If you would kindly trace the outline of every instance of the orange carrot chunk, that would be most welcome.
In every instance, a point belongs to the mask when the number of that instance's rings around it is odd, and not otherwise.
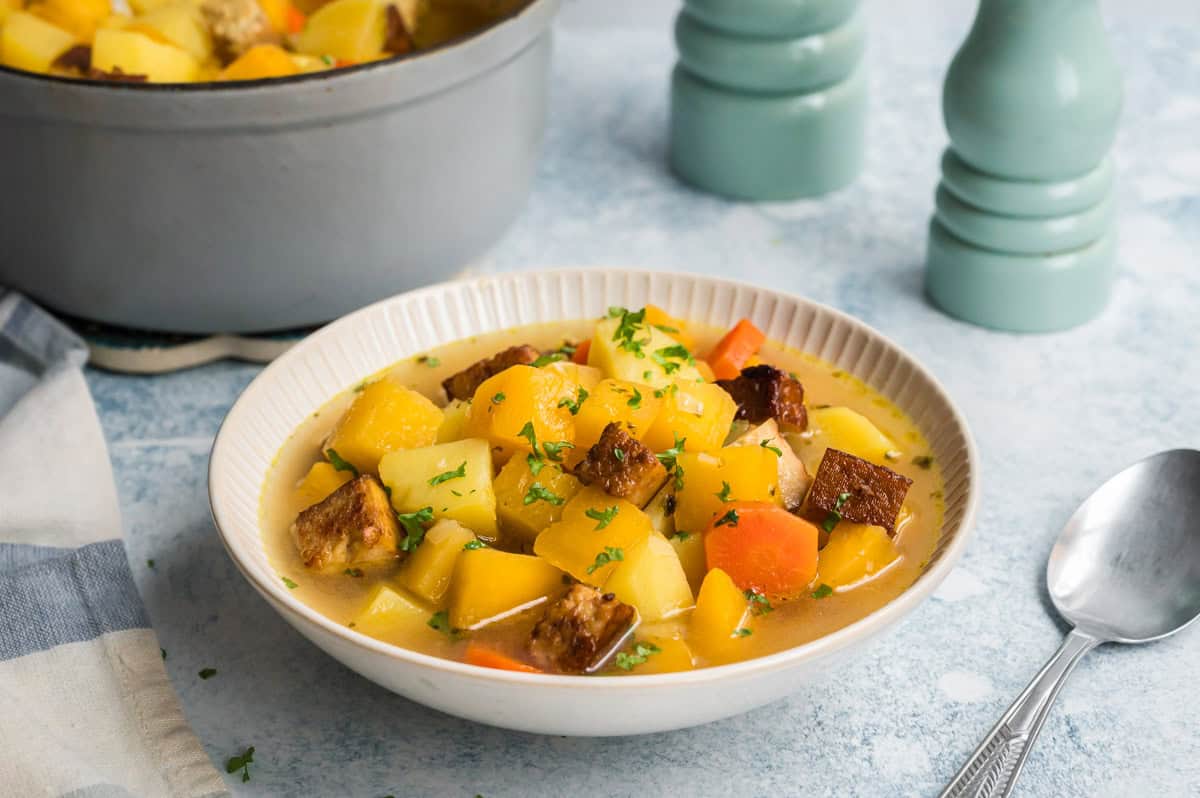
[[[292,5],[288,5],[286,12],[286,23],[288,32],[294,34],[299,33],[304,30],[307,20],[306,15],[299,9]]]
[[[757,353],[765,339],[765,334],[747,319],[742,319],[719,341],[707,358],[716,379],[721,380],[737,378],[752,356]]]
[[[464,659],[468,664],[495,669],[531,673],[543,673],[540,669],[524,663],[480,644],[472,643],[467,647]]]
[[[759,502],[735,502],[724,506],[724,513],[711,522],[704,535],[707,569],[719,568],[727,573],[738,587],[744,590],[751,589],[772,597],[796,597],[803,593],[816,574],[818,557],[818,530],[814,525],[771,503]]]
[[[571,358],[572,362],[582,365],[587,365],[588,357],[592,340],[588,339],[579,343]]]

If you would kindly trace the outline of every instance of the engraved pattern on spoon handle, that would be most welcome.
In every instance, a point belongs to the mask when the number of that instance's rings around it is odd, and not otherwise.
[[[939,798],[1000,798],[1010,795],[1030,749],[1048,713],[1049,709],[1066,679],[1080,659],[1101,641],[1072,629],[1059,649],[1003,716],[941,794]]]

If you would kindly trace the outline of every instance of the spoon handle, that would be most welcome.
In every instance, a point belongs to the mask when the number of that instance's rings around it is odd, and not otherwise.
[[[1006,712],[941,794],[939,798],[999,798],[1010,795],[1021,769],[1054,700],[1065,681],[1081,658],[1101,641],[1072,628],[1059,649]]]

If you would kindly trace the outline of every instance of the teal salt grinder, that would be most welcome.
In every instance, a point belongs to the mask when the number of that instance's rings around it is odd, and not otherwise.
[[[943,114],[951,143],[941,161],[942,178],[935,195],[935,212],[930,224],[926,264],[926,288],[931,299],[948,313],[981,326],[1021,332],[1042,332],[1069,328],[1097,316],[1107,304],[1115,273],[1112,146],[1121,106],[1121,77],[1107,40],[1096,0],[982,0],[970,33],[948,69],[943,96]]]
[[[675,35],[679,58],[672,77],[669,142],[671,167],[681,178],[704,190],[729,197],[752,200],[783,200],[826,193],[851,183],[861,170],[865,137],[867,78],[863,57],[866,39],[865,15],[857,0],[686,0],[676,20]]]

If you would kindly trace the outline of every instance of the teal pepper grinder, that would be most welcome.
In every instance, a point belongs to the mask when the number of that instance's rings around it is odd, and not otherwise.
[[[783,200],[826,193],[852,182],[862,168],[868,81],[863,56],[866,38],[865,16],[857,0],[686,0],[676,22],[675,35],[679,58],[672,77],[669,142],[671,166],[679,176],[701,189],[729,197],[752,200]]]
[[[951,144],[943,156],[927,248],[926,289],[933,302],[952,315],[985,327],[1024,332],[1043,332],[1069,328],[1097,316],[1108,302],[1115,271],[1112,146],[1121,106],[1121,77],[1101,21],[1097,0],[981,0],[971,31],[949,68],[944,87],[943,113]]]

